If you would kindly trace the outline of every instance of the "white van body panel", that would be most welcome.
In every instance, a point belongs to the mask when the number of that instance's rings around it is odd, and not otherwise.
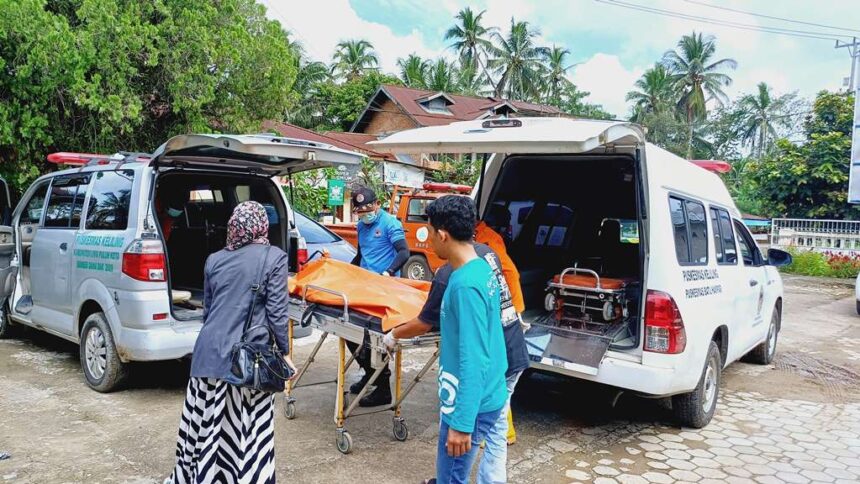
[[[481,120],[403,131],[372,143],[376,149],[393,153],[489,153],[482,176],[472,193],[473,198],[481,193],[480,208],[484,211],[507,154],[627,154],[639,160],[645,216],[640,236],[645,248],[644,284],[646,289],[667,293],[674,299],[683,318],[687,341],[685,350],[679,354],[663,354],[643,350],[644,335],[640,338],[639,347],[631,350],[608,350],[596,374],[589,374],[561,361],[532,361],[535,368],[656,396],[664,396],[689,392],[696,388],[706,362],[708,347],[717,332],[727,331],[723,360],[726,365],[738,359],[766,339],[771,316],[783,294],[782,280],[773,266],[746,267],[740,259],[733,265],[718,265],[710,213],[711,207],[727,211],[733,221],[742,218],[722,180],[718,176],[646,141],[642,129],[630,123],[550,118],[516,118],[521,127],[488,127]],[[704,264],[681,265],[677,257],[669,201],[670,195],[702,203],[707,220],[708,261]]]

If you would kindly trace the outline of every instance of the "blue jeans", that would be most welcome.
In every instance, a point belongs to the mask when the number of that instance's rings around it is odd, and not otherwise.
[[[482,484],[498,484],[507,482],[506,466],[507,458],[507,436],[508,426],[507,415],[510,404],[511,397],[522,371],[506,377],[508,396],[507,401],[494,425],[486,435],[485,440],[484,454],[478,468],[478,482]]]
[[[470,473],[478,452],[481,441],[485,440],[488,431],[494,427],[503,409],[478,414],[474,430],[471,436],[471,450],[460,457],[452,457],[448,455],[446,448],[449,426],[440,418],[440,430],[437,449],[436,472],[436,484],[464,484],[469,482]]]

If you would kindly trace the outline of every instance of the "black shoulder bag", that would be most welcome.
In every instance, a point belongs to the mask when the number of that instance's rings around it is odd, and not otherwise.
[[[251,286],[252,298],[250,310],[243,328],[243,334],[241,340],[232,347],[232,365],[231,369],[232,377],[227,380],[231,384],[238,386],[268,393],[283,392],[285,388],[285,382],[293,376],[293,370],[285,362],[283,353],[277,346],[272,330],[267,323],[250,326],[252,321],[257,299],[263,286],[263,275],[270,248],[268,248],[263,258],[260,270],[259,282]],[[247,341],[249,334],[263,327],[268,333],[268,343],[254,343]]]

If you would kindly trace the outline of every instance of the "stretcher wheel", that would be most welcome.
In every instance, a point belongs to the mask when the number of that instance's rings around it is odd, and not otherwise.
[[[393,423],[393,434],[395,439],[402,442],[407,440],[409,435],[409,431],[404,419],[400,418],[394,418]]]
[[[287,400],[284,407],[284,411],[285,417],[289,420],[295,419],[296,413],[295,402],[291,400]]]
[[[337,447],[340,452],[344,454],[350,454],[352,447],[352,440],[351,436],[348,431],[344,430],[342,431],[338,431],[337,435],[336,440]]]

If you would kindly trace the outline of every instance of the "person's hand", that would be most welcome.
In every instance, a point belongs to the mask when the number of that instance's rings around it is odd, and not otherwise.
[[[452,457],[459,457],[469,452],[471,448],[471,434],[458,431],[450,427],[448,431],[446,447],[448,455]]]
[[[392,330],[385,334],[383,339],[383,343],[387,350],[390,352],[394,350],[397,344],[397,339],[394,335],[394,331]]]
[[[285,355],[284,360],[287,365],[292,371],[292,375],[290,379],[290,380],[294,379],[297,375],[298,372],[296,367],[292,361],[289,355]]]

